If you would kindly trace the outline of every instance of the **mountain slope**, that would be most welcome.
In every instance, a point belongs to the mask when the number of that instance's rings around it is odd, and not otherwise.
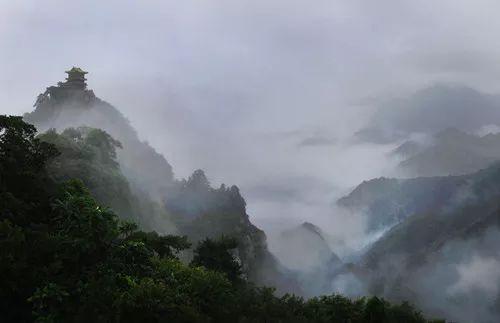
[[[426,184],[419,186],[411,203],[416,206],[417,211],[406,210],[403,220],[395,225],[368,249],[359,263],[349,268],[371,293],[384,296],[394,300],[406,299],[416,303],[427,312],[436,315],[447,315],[450,319],[480,322],[496,322],[500,316],[500,308],[495,300],[500,298],[500,289],[487,287],[500,285],[500,280],[496,278],[500,255],[498,248],[500,241],[500,163],[470,175],[400,180],[398,186],[404,191],[406,187],[419,181]],[[447,187],[448,191],[440,197],[440,187]],[[491,268],[487,272],[483,273],[481,268]],[[396,198],[392,197],[395,204],[399,202]]]
[[[385,229],[403,221],[412,214],[435,208],[450,200],[454,195],[458,188],[466,184],[467,180],[467,176],[457,176],[455,177],[426,177],[411,179],[407,179],[381,178],[365,181],[359,185],[348,195],[339,199],[337,204],[354,212],[364,212],[367,218],[367,231],[372,232]]]
[[[313,296],[325,293],[330,293],[333,291],[330,284],[331,275],[335,271],[342,265],[342,261],[331,249],[321,229],[313,224],[308,222],[302,224],[282,232],[275,240],[273,244],[273,249],[283,264],[293,272],[306,296]]]
[[[46,92],[39,95],[33,112],[25,114],[24,119],[37,127],[40,132],[53,128],[61,132],[70,127],[77,129],[83,126],[104,130],[120,143],[122,148],[115,151],[120,170],[124,176],[121,181],[122,192],[128,202],[138,200],[159,204],[159,214],[169,214],[168,224],[172,227],[161,230],[188,235],[192,241],[198,241],[208,236],[213,237],[220,234],[233,235],[240,240],[239,255],[247,276],[256,282],[277,285],[278,289],[285,290],[287,285],[292,285],[283,276],[281,267],[274,257],[268,252],[265,234],[251,223],[246,213],[245,202],[236,187],[213,189],[202,172],[195,172],[189,180],[175,180],[171,167],[165,158],[146,143],[142,142],[126,118],[113,106],[97,97],[92,90],[88,90],[85,84],[80,84],[76,87],[68,81],[48,88]],[[126,218],[140,217],[139,223],[151,229],[161,228],[157,222],[150,221],[150,217],[139,210],[127,207],[113,201],[113,191],[98,190],[93,188],[97,199],[105,202]],[[81,161],[78,156],[72,156],[65,165],[66,176],[78,174],[78,167],[72,167]],[[109,172],[100,173],[101,169],[92,169],[86,183],[92,188],[92,181],[88,180],[91,176],[98,181],[108,178]],[[170,214],[175,224],[171,221]]]
[[[53,129],[37,136],[40,140],[54,145],[61,154],[49,162],[46,170],[55,182],[60,183],[76,178],[82,180],[85,185],[102,205],[108,206],[122,218],[138,223],[142,228],[159,232],[163,234],[170,233],[176,233],[177,229],[168,212],[158,204],[143,194],[134,194],[130,186],[128,179],[124,176],[116,159],[117,151],[122,148],[121,144],[103,130],[85,127],[69,128],[59,134]]]
[[[434,136],[431,144],[427,146],[421,146],[419,150],[415,149],[412,155],[401,156],[407,158],[399,164],[400,168],[406,173],[413,176],[438,176],[467,174],[487,167],[497,160],[500,160],[500,134],[491,134],[481,137],[469,134],[459,130],[450,128],[440,132]],[[396,150],[400,152],[410,145],[408,141]]]
[[[92,94],[89,98],[82,98],[81,91],[73,91],[62,97],[49,96],[42,100],[38,99],[35,105],[35,111],[24,114],[24,120],[35,125],[40,132],[53,128],[61,131],[67,128],[85,126],[104,130],[123,144],[123,148],[118,153],[118,157],[122,170],[135,188],[148,194],[157,199],[161,191],[170,185],[173,180],[172,168],[165,158],[146,143],[141,141],[136,132],[125,117],[113,106]]]
[[[441,177],[427,179],[433,180],[436,186],[420,187],[422,192],[430,190],[437,191],[437,185],[448,184],[450,189],[446,197],[433,199],[433,203],[426,203],[426,195],[419,195],[424,198],[420,201],[417,194],[413,203],[420,205],[419,211],[407,214],[406,219],[391,229],[387,234],[374,244],[372,248],[366,253],[365,262],[369,267],[376,266],[384,257],[397,253],[411,254],[419,257],[438,249],[446,242],[457,237],[466,238],[480,233],[491,226],[496,226],[500,207],[500,165],[498,163],[488,168],[469,175],[450,177]],[[408,180],[407,184],[416,180]]]
[[[339,258],[331,249],[327,242],[321,229],[309,222],[305,222],[300,225],[285,231],[280,234],[276,242],[277,253],[284,264],[289,268],[300,271],[313,271],[319,268],[327,266],[337,266],[342,262]]]

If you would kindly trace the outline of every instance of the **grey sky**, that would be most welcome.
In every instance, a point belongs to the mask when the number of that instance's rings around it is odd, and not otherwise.
[[[178,176],[186,176],[196,168],[204,168],[215,185],[222,182],[239,185],[247,198],[252,220],[267,229],[285,216],[298,221],[328,216],[331,199],[340,192],[364,179],[384,174],[390,167],[383,154],[392,147],[346,144],[351,134],[367,121],[380,99],[404,95],[437,82],[451,82],[469,85],[487,92],[500,92],[500,46],[498,42],[500,2],[492,0],[344,1],[325,0],[159,1],[88,1],[30,1],[0,0],[0,113],[20,114],[30,110],[37,94],[63,78],[65,69],[76,64],[88,70],[89,85],[97,95],[113,104],[129,118],[142,137],[167,156]],[[320,138],[315,144],[303,145],[309,138]]]

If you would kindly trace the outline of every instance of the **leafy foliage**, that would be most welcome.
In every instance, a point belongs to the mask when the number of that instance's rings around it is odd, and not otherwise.
[[[307,300],[291,295],[276,297],[272,288],[256,287],[239,278],[239,265],[230,251],[237,246],[233,239],[205,240],[198,245],[191,267],[184,264],[178,259],[178,252],[190,246],[186,237],[163,236],[156,233],[139,231],[134,223],[121,221],[110,209],[101,206],[92,196],[81,180],[70,180],[60,184],[47,175],[46,169],[49,162],[58,156],[55,147],[35,138],[35,129],[16,117],[0,117],[0,192],[1,196],[0,225],[0,306],[3,322],[271,322],[426,322],[421,314],[408,304],[392,305],[379,298],[352,300],[336,295]],[[108,152],[111,146],[97,146]],[[102,154],[100,158],[107,159],[113,155]],[[76,153],[86,152],[80,149]]]
[[[235,258],[230,251],[237,248],[238,244],[236,239],[223,236],[217,240],[206,239],[200,242],[194,252],[194,256],[191,265],[194,266],[202,266],[208,269],[224,273],[229,280],[233,282],[238,282],[241,277],[241,265]]]
[[[121,143],[102,130],[86,127],[69,128],[59,133],[52,129],[38,136],[39,141],[53,144],[60,153],[57,157],[52,159],[47,165],[47,172],[53,181],[62,182],[72,179],[77,179],[81,180],[100,204],[110,207],[121,218],[140,224],[141,228],[154,229],[169,232],[173,231],[170,218],[166,211],[154,202],[145,194],[134,189],[123,174],[117,160],[117,150],[122,148]]]
[[[47,170],[52,179],[57,182],[63,182],[74,178],[82,180],[94,195],[99,198],[99,202],[110,207],[123,217],[132,220],[137,220],[132,212],[134,201],[128,182],[121,172],[116,159],[116,149],[121,147],[121,144],[104,131],[85,127],[78,128],[68,128],[59,135],[53,128],[38,137],[41,141],[53,144],[61,153],[48,164]]]

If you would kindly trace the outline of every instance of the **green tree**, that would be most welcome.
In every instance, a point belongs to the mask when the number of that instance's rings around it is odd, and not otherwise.
[[[200,242],[194,251],[194,256],[191,265],[194,266],[202,266],[208,269],[224,273],[231,282],[236,282],[241,280],[241,266],[238,260],[230,251],[236,249],[238,245],[237,241],[233,238],[222,236],[215,240],[207,238]]]
[[[151,249],[155,251],[158,256],[163,257],[172,258],[176,258],[179,251],[187,249],[192,245],[188,241],[186,236],[181,236],[169,235],[163,236],[159,235],[155,232],[147,232],[137,231],[127,237],[128,240],[139,241],[143,242],[147,246]]]
[[[422,323],[426,321],[420,313],[407,303],[395,305],[376,297],[353,300],[339,295],[322,296],[306,300],[293,295],[276,296],[273,288],[255,286],[241,277],[241,266],[232,252],[238,246],[234,238],[205,239],[196,246],[191,266],[182,263],[177,256],[180,251],[190,246],[187,238],[140,231],[135,223],[121,221],[113,211],[97,202],[82,180],[71,179],[62,183],[47,175],[47,165],[63,161],[67,163],[80,162],[114,171],[118,165],[101,163],[93,164],[95,157],[115,159],[110,151],[114,145],[100,144],[108,137],[101,132],[96,132],[90,137],[92,144],[85,144],[87,134],[72,129],[64,136],[49,131],[46,135],[63,151],[64,159],[58,159],[58,153],[52,144],[44,143],[35,137],[36,129],[26,124],[18,117],[0,116],[0,301],[2,322],[276,322],[351,322]],[[232,189],[232,199],[239,196],[239,191]]]

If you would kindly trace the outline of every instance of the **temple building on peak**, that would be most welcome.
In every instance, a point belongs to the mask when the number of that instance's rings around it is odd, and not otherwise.
[[[68,104],[89,105],[97,99],[92,90],[87,89],[86,76],[89,73],[78,67],[73,66],[70,70],[65,71],[67,75],[65,82],[58,82],[56,86],[51,86],[47,88],[45,92],[39,95],[34,105],[36,107],[47,106],[47,105],[51,106],[63,103]]]
[[[58,85],[62,87],[72,88],[74,89],[85,90],[87,86],[86,81],[85,74],[88,74],[88,72],[82,70],[81,68],[77,67],[73,67],[69,70],[64,72],[68,74],[68,77],[66,78],[66,82],[59,82]]]

